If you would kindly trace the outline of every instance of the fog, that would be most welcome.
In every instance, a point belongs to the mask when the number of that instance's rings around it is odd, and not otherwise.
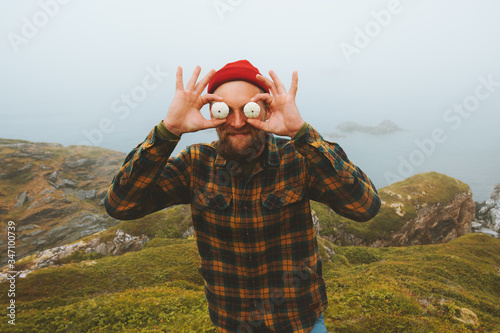
[[[371,172],[380,187],[390,183],[386,171],[397,173],[401,158],[408,160],[417,146],[414,140],[431,140],[434,129],[442,129],[446,140],[438,142],[422,163],[415,163],[413,173],[434,170],[452,175],[470,183],[480,182],[471,174],[488,168],[488,176],[481,180],[483,196],[495,182],[500,182],[498,168],[500,148],[500,44],[498,40],[500,3],[494,0],[474,1],[455,0],[433,1],[295,1],[223,0],[211,1],[49,0],[13,2],[3,0],[0,6],[0,92],[0,137],[67,144],[87,144],[128,152],[146,137],[149,131],[165,116],[174,94],[175,69],[180,64],[186,81],[196,65],[202,66],[202,74],[239,59],[248,59],[266,75],[270,69],[274,69],[288,88],[293,70],[299,71],[298,107],[304,119],[323,133],[339,132],[335,127],[345,121],[374,126],[387,118],[405,130],[399,135],[374,136],[343,133],[346,138],[338,140],[352,159]],[[183,136],[179,149],[190,143],[215,139],[214,131]],[[455,105],[464,105],[468,109],[458,112]],[[460,163],[466,163],[463,170],[455,170]]]

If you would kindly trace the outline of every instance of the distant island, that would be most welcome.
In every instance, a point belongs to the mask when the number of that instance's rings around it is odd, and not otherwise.
[[[374,135],[378,135],[387,134],[398,131],[403,130],[393,122],[389,120],[384,120],[376,126],[369,126],[361,125],[351,121],[342,123],[336,127],[343,132],[359,132]]]

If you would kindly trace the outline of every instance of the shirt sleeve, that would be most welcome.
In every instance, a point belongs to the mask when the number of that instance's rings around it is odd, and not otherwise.
[[[129,153],[120,169],[113,179],[103,203],[107,212],[112,217],[123,220],[136,219],[169,206],[189,202],[190,184],[190,170],[191,166],[189,149],[184,150],[176,158],[169,158],[180,139],[167,139],[158,134],[157,125],[149,134],[146,139]]]
[[[341,147],[336,143],[327,141],[309,124],[302,135],[294,137],[292,143],[300,154],[305,157],[308,168],[308,187],[310,199],[326,204],[339,214],[356,221],[367,221],[374,217],[380,209],[381,201],[376,188],[364,172],[350,161]]]

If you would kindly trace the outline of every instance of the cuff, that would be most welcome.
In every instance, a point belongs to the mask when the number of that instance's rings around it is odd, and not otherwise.
[[[295,140],[301,136],[305,133],[308,126],[308,123],[304,122],[304,123],[297,133],[293,136],[292,140]]]
[[[157,135],[158,135],[162,138],[170,140],[180,140],[180,136],[178,136],[170,131],[164,126],[163,121],[160,121],[160,122],[156,127],[155,131]]]

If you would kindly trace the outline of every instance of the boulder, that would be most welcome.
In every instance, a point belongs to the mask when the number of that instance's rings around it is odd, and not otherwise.
[[[18,196],[16,204],[15,203],[14,208],[20,208],[26,203],[27,199],[27,191],[24,191]]]

